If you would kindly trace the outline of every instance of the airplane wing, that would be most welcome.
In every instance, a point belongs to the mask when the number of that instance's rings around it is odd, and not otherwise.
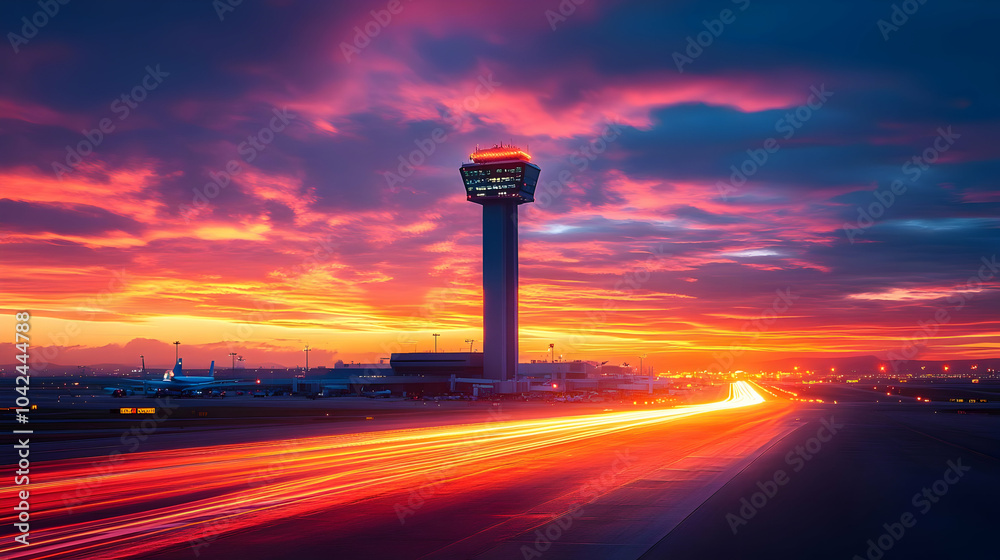
[[[121,385],[143,386],[152,387],[160,387],[171,386],[171,383],[160,380],[150,380],[126,379],[119,380],[116,380],[112,383],[108,383],[108,386]]]
[[[188,390],[189,389],[203,389],[208,388],[221,387],[229,385],[248,384],[253,382],[242,380],[220,380],[211,382],[192,384],[186,384],[178,387],[176,384],[172,385],[173,388]]]

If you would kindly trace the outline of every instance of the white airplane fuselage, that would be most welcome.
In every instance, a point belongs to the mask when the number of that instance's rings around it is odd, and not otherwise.
[[[173,376],[172,378],[165,380],[171,385],[188,385],[210,383],[217,381],[214,377],[196,376]]]
[[[208,376],[182,376],[182,360],[178,359],[172,370],[167,370],[163,375],[162,380],[138,380],[134,379],[121,381],[137,386],[141,386],[147,389],[162,389],[186,392],[194,390],[218,388],[240,383],[238,380],[219,380],[214,377],[214,361],[211,362]],[[114,391],[117,387],[108,387],[104,389]]]

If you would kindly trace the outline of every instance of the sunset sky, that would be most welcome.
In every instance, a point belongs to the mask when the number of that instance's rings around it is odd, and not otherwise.
[[[594,0],[475,2],[319,2],[190,2],[69,3],[50,16],[35,2],[4,2],[0,12],[6,43],[0,51],[0,219],[3,265],[0,328],[13,334],[14,312],[31,311],[33,354],[55,364],[113,363],[166,365],[173,360],[175,339],[190,368],[240,352],[250,365],[303,363],[303,346],[315,347],[309,364],[373,360],[394,351],[430,350],[437,332],[440,350],[481,349],[481,207],[466,201],[458,170],[473,148],[504,141],[527,147],[542,170],[536,203],[520,207],[520,359],[546,358],[549,342],[563,358],[638,362],[639,354],[659,370],[748,363],[794,355],[880,355],[915,346],[921,359],[1000,356],[1000,228],[1000,84],[995,56],[999,3],[930,0],[908,15],[886,0],[825,3],[752,0],[621,2]],[[0,349],[13,362],[10,333]]]

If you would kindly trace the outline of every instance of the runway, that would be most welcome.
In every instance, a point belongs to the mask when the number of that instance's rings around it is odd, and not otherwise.
[[[605,558],[609,547],[635,557],[662,537],[766,445],[795,427],[785,416],[792,405],[776,401],[767,403],[746,383],[733,384],[728,400],[685,407],[527,420],[499,420],[482,423],[226,444],[203,445],[212,434],[198,433],[187,447],[102,457],[40,462],[32,465],[32,547],[25,549],[2,545],[4,558],[224,558],[242,555],[255,558],[328,558],[332,546],[342,558],[515,558],[532,549],[548,558]],[[606,523],[606,518],[627,519],[642,511],[631,502],[655,495],[641,519],[626,524],[632,535],[623,541],[621,523]],[[656,486],[656,492],[643,491],[643,484]],[[539,539],[534,530],[551,537]]]
[[[794,416],[802,421],[801,426],[770,448],[699,507],[668,535],[642,556],[640,560],[690,560],[710,558],[737,558],[746,559],[801,558],[838,560],[957,559],[1000,559],[1000,547],[994,538],[1000,493],[1000,416],[986,412],[971,414],[947,402],[936,405],[910,399],[885,399],[885,393],[864,393],[836,384],[829,387],[790,387],[797,393],[823,399],[827,403],[798,403]],[[785,473],[785,485],[769,485],[779,471]],[[855,400],[831,406],[829,402],[847,397]]]

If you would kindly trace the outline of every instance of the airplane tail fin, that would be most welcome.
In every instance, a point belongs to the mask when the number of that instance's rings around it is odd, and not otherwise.
[[[179,358],[174,366],[172,370],[167,372],[164,377],[164,380],[168,380],[173,377],[182,375],[182,358]]]
[[[211,361],[210,368],[208,375],[209,377],[214,378],[214,361],[215,360]]]

